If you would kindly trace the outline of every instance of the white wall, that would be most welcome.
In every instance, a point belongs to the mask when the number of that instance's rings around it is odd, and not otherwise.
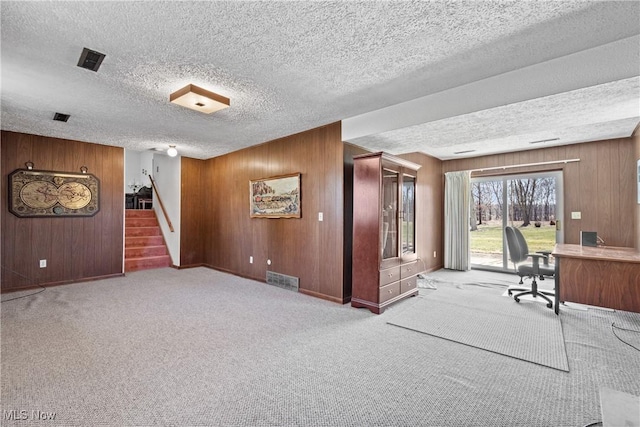
[[[152,173],[153,161],[154,152],[139,152],[125,149],[125,179],[124,183],[125,189],[125,193],[130,193],[134,192],[130,184],[136,183],[142,186],[151,186],[150,180],[148,179],[148,175]]]
[[[140,152],[124,149],[125,167],[124,193],[133,193],[134,191],[130,185],[134,183],[143,184],[144,179],[140,165]]]
[[[148,178],[148,174],[153,176],[153,159],[155,155],[152,151],[140,152],[140,168],[143,174],[142,184],[148,187],[151,187],[151,183]]]
[[[165,209],[174,228],[174,232],[170,231],[168,225],[158,201],[158,194],[154,194],[153,201],[153,205],[173,263],[176,266],[180,265],[180,220],[181,164],[180,157],[169,157],[163,154],[152,153],[152,165],[149,169],[154,180]]]

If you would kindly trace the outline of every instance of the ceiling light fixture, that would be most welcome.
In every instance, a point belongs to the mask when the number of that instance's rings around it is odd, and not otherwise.
[[[170,145],[168,150],[167,151],[167,155],[171,157],[173,157],[177,156],[178,153],[176,147],[175,149],[175,145]]]
[[[190,84],[170,95],[170,102],[198,111],[208,114],[230,107],[230,99],[199,87],[192,84]]]

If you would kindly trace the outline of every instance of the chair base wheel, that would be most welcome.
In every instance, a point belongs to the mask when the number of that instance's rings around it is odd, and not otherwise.
[[[551,292],[541,292],[536,289],[533,290],[530,290],[519,293],[513,296],[514,300],[519,303],[520,301],[520,297],[524,295],[532,295],[535,299],[540,298],[545,300],[547,308],[553,308],[553,301],[548,297],[556,295]]]

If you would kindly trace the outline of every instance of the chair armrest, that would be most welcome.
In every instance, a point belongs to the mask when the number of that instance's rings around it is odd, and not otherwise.
[[[534,254],[529,253],[525,255],[528,257],[531,257],[533,261],[533,269],[535,274],[539,274],[539,259],[543,259],[545,264],[549,263],[548,262],[548,257],[544,255],[536,253]]]
[[[551,255],[551,251],[546,251],[546,250],[544,251],[536,251],[537,254],[542,254],[545,256],[544,265],[549,265],[549,256]]]

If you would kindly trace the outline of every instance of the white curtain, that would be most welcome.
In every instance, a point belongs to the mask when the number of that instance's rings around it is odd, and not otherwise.
[[[470,270],[470,234],[469,230],[470,220],[470,171],[462,171],[458,172],[450,172],[445,174],[445,206],[444,267],[448,269],[459,270]]]

